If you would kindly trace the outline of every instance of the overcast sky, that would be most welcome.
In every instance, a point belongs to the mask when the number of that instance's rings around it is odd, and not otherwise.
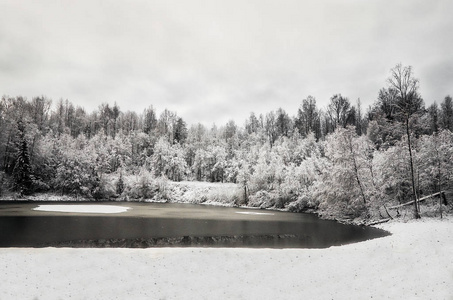
[[[221,125],[231,119],[242,125],[250,112],[265,113],[281,107],[294,116],[301,101],[310,94],[316,98],[319,107],[324,108],[332,95],[340,93],[355,103],[359,97],[364,108],[373,103],[380,88],[385,87],[389,70],[398,63],[413,66],[415,77],[420,78],[420,91],[427,104],[442,101],[445,96],[453,93],[453,1],[414,1],[334,0],[330,1],[274,0],[172,0],[152,1],[42,0],[38,1],[0,0],[0,95],[30,97],[44,95],[56,102],[59,98],[67,99],[91,112],[104,102],[117,102],[122,111],[131,110],[140,112],[152,104],[159,114],[165,108],[174,111],[190,124],[200,123]]]

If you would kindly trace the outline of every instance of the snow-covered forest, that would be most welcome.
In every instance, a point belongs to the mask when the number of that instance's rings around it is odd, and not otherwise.
[[[380,216],[383,206],[396,205],[417,198],[440,191],[451,190],[453,186],[453,102],[449,95],[440,102],[426,107],[419,91],[419,83],[410,67],[398,65],[391,70],[388,80],[383,79],[383,87],[378,91],[373,105],[363,108],[359,99],[352,100],[341,94],[333,94],[327,107],[319,107],[314,96],[303,98],[297,111],[287,112],[280,108],[262,115],[251,114],[241,125],[233,121],[208,127],[201,124],[188,124],[175,112],[167,110],[158,113],[151,104],[142,112],[127,111],[114,103],[104,103],[91,113],[67,100],[58,100],[55,104],[45,96],[31,98],[3,96],[0,103],[0,195],[26,196],[33,193],[50,192],[92,199],[169,199],[170,182],[190,181],[234,183],[239,187],[228,195],[230,203],[266,208],[285,208],[292,211],[316,210],[323,215],[346,218]]]

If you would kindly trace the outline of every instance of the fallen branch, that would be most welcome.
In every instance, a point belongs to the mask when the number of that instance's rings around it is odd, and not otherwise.
[[[378,224],[385,223],[391,220],[390,218],[386,218],[388,219],[384,219],[368,223],[367,226],[377,225]]]
[[[441,194],[444,194],[443,190],[442,192],[438,192],[418,199],[418,202],[420,202],[433,197],[437,196]],[[412,204],[414,203],[414,200],[407,202],[399,205],[388,207],[388,209],[395,209]]]

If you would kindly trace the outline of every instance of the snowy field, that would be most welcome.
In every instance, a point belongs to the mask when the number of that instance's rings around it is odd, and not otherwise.
[[[289,249],[285,250],[257,249],[160,248],[150,249],[56,249],[52,248],[34,249],[0,248],[1,282],[0,299],[303,299],[453,299],[453,217],[442,220],[424,218],[420,221],[396,222],[380,225],[384,229],[391,231],[393,235],[387,237],[350,245],[325,249]]]

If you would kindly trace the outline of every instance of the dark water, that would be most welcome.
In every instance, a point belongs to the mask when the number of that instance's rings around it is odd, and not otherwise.
[[[76,205],[108,205],[130,207],[127,212],[113,214],[46,212],[32,210],[40,205],[65,204],[63,203],[16,203],[0,203],[0,247],[44,247],[48,246],[91,247],[161,247],[173,246],[281,248],[322,248],[367,240],[388,235],[385,231],[374,228],[340,224],[334,221],[322,220],[315,215],[283,212],[182,204],[132,203],[105,202],[101,203],[80,203]]]

